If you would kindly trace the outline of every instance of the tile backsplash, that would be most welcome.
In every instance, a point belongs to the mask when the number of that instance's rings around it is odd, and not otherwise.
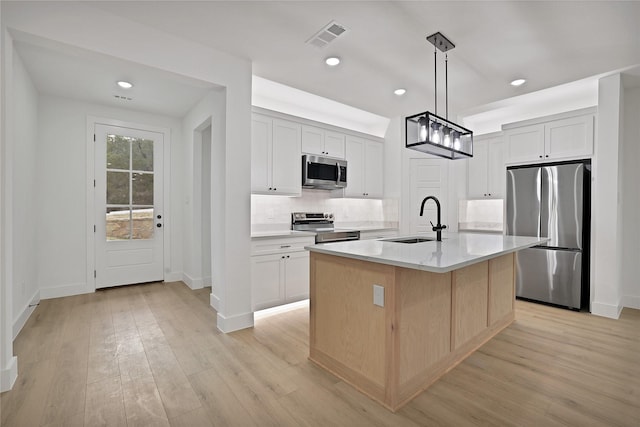
[[[264,231],[291,228],[291,212],[329,212],[335,214],[335,226],[340,227],[397,227],[399,215],[398,201],[394,199],[361,199],[333,198],[330,191],[303,189],[301,197],[291,197],[260,195],[251,195],[251,218],[253,231]]]

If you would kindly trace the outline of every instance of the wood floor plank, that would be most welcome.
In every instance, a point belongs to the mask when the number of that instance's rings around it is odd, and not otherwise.
[[[201,407],[176,417],[169,419],[171,427],[192,427],[196,426],[201,427],[214,427],[214,425],[208,416],[206,410]]]
[[[136,426],[169,426],[168,419],[158,390],[152,376],[131,379],[123,380],[122,386],[127,425],[131,427]]]
[[[120,377],[108,378],[88,384],[87,386],[84,422],[86,426],[127,426],[127,424],[122,387]]]
[[[19,377],[12,391],[0,394],[0,423],[1,427],[46,426],[242,426],[440,426],[639,426],[640,414],[640,310],[624,309],[619,320],[516,301],[516,321],[396,413],[390,412],[308,360],[309,313],[305,307],[257,319],[255,327],[225,335],[216,329],[216,313],[209,305],[209,289],[191,290],[180,281],[113,288],[85,295],[41,301],[13,344],[18,359]]]

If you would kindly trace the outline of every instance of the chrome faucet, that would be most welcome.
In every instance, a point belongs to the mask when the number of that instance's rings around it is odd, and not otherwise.
[[[430,222],[432,226],[432,231],[436,231],[436,240],[440,242],[442,239],[441,233],[442,229],[448,228],[447,226],[441,224],[441,206],[439,200],[434,196],[428,196],[423,199],[420,210],[420,216],[423,216],[424,210],[424,206],[427,200],[432,199],[436,203],[437,211],[437,223],[435,227],[431,221]]]

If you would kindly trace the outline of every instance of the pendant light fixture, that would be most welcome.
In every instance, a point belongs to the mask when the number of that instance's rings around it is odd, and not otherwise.
[[[434,79],[435,83],[434,96],[434,114],[428,111],[411,116],[405,118],[405,129],[406,147],[415,150],[454,160],[457,159],[473,157],[473,132],[448,120],[448,59],[447,52],[456,46],[442,34],[438,32],[427,37],[427,41],[434,45]],[[437,115],[437,50],[445,54],[445,118]]]

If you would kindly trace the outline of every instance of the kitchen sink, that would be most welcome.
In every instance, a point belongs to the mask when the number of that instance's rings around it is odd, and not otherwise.
[[[436,240],[433,238],[413,237],[410,237],[406,238],[401,238],[387,239],[383,241],[387,241],[390,242],[403,243],[410,244],[426,242]]]

